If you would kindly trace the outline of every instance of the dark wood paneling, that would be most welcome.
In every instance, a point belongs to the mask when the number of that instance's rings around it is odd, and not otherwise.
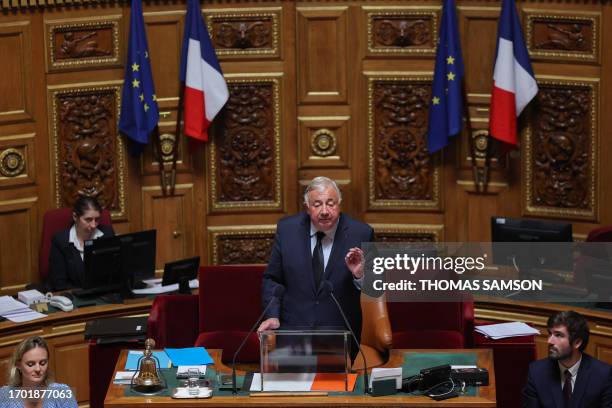
[[[2,60],[2,75],[0,75],[0,117],[0,125],[13,122],[30,121],[34,120],[33,113],[33,103],[34,99],[32,83],[30,79],[33,70],[32,55],[31,23],[27,20],[22,21],[0,22],[0,60]]]

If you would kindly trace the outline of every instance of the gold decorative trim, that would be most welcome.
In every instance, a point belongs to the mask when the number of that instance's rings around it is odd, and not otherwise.
[[[349,6],[328,6],[330,7],[324,6],[298,6],[300,7],[296,7],[296,10],[301,12],[304,11],[344,11],[348,10]]]
[[[373,86],[376,81],[433,81],[433,72],[380,72],[374,73],[366,71],[367,78],[368,114],[368,195],[369,209],[380,209],[389,210],[404,209],[427,210],[440,210],[440,180],[440,165],[433,162],[433,169],[432,180],[433,186],[431,200],[379,200],[375,197],[374,158],[374,126],[373,97]]]
[[[8,148],[0,152],[0,175],[4,177],[11,178],[22,176],[26,176],[22,174],[26,166],[26,160],[24,154],[20,150],[13,148]]]
[[[322,128],[314,132],[311,137],[311,149],[313,153],[315,153],[316,157],[327,157],[335,153],[337,145],[337,138],[334,132],[328,129]]]
[[[601,13],[597,12],[586,12],[573,10],[569,13],[559,12],[555,10],[527,9],[523,9],[526,16],[526,40],[528,51],[531,57],[551,60],[567,61],[569,60],[599,62],[600,49],[599,44],[600,23]],[[536,19],[571,23],[572,22],[590,22],[592,27],[591,52],[553,50],[547,51],[536,47],[532,45],[534,25]]]
[[[69,24],[66,20],[56,20],[46,21],[47,31],[48,38],[46,42],[48,67],[49,71],[70,70],[88,66],[98,67],[121,66],[120,57],[120,27],[121,15],[112,15],[108,16],[92,17],[80,19],[71,19]],[[91,29],[92,31],[108,28],[112,29],[112,56],[102,57],[68,58],[59,60],[55,58],[55,34],[58,32],[66,32]]]
[[[590,175],[591,181],[589,202],[591,210],[568,209],[539,206],[533,204],[532,189],[532,173],[531,164],[533,157],[533,153],[531,149],[532,134],[533,130],[531,124],[526,127],[523,134],[525,142],[524,145],[525,158],[524,163],[525,180],[523,190],[523,195],[525,198],[523,211],[527,215],[531,215],[560,218],[578,218],[592,221],[596,221],[598,218],[597,186],[598,182],[597,173],[599,137],[598,132],[599,86],[599,78],[593,78],[567,77],[555,76],[546,76],[536,75],[537,83],[541,85],[563,86],[586,87],[590,88],[592,96],[591,101],[591,133],[592,137],[591,150]]]
[[[265,224],[261,225],[252,225],[230,226],[211,226],[207,228],[209,236],[209,253],[211,264],[218,264],[219,252],[219,238],[228,236],[232,237],[239,236],[247,237],[252,235],[263,234],[270,234],[274,235],[276,232],[276,225],[272,224]]]
[[[413,234],[430,234],[434,236],[435,242],[440,242],[443,235],[444,225],[438,224],[398,224],[376,223],[370,223],[370,225],[374,230],[375,234],[380,233],[390,233]]]
[[[257,56],[267,56],[280,57],[280,49],[279,44],[281,43],[280,36],[281,17],[282,7],[268,7],[266,8],[239,8],[217,9],[205,9],[203,14],[205,19],[208,32],[211,39],[214,39],[213,26],[213,22],[218,19],[237,20],[245,20],[252,17],[259,18],[270,18],[272,22],[272,48],[248,49],[224,49],[217,47],[215,51],[218,57],[234,57]]]
[[[387,7],[369,6],[362,6],[362,10],[366,11],[367,27],[367,51],[372,54],[393,55],[435,55],[438,38],[438,17],[441,7],[429,7],[428,9],[418,6],[391,6]],[[375,47],[372,38],[373,23],[372,19],[379,16],[382,17],[394,17],[399,16],[418,17],[422,16],[427,17],[431,17],[432,29],[432,34],[431,32],[433,47],[406,47],[402,48],[398,47]]]
[[[94,91],[113,91],[116,99],[116,118],[119,119],[121,108],[121,91],[123,80],[115,81],[94,82],[52,86],[47,86],[48,100],[48,105],[52,113],[49,116],[49,128],[51,139],[52,150],[50,152],[50,169],[51,173],[54,178],[54,199],[56,207],[62,207],[62,202],[60,192],[60,178],[56,171],[56,166],[59,160],[58,127],[59,119],[57,113],[57,96],[64,94],[71,94],[88,93]],[[116,135],[117,143],[117,152],[116,159],[118,183],[118,210],[111,212],[113,219],[127,219],[127,198],[126,194],[127,180],[125,172],[126,162],[126,154],[123,141],[118,131]]]
[[[350,119],[350,116],[298,116],[297,120],[301,122],[308,121],[346,121]]]
[[[218,189],[216,177],[217,171],[216,145],[214,136],[210,141],[209,146],[209,162],[211,190],[211,206],[213,210],[226,210],[247,209],[251,210],[260,209],[281,209],[282,205],[281,182],[281,143],[280,102],[280,81],[277,77],[282,76],[282,73],[275,73],[265,76],[259,72],[255,74],[241,74],[242,79],[225,76],[229,87],[233,84],[253,84],[272,83],[273,89],[274,133],[274,139],[275,167],[274,171],[275,179],[274,185],[275,189],[275,196],[273,201],[233,202],[222,202],[218,201]]]

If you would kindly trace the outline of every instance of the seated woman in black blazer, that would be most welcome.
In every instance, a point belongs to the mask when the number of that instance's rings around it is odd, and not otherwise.
[[[94,198],[81,196],[76,202],[73,208],[73,217],[74,223],[71,228],[57,233],[52,239],[49,260],[49,271],[50,283],[53,290],[61,290],[74,287],[82,288],[84,280],[84,242],[104,236],[114,236],[111,226],[99,225],[100,216],[102,208]]]

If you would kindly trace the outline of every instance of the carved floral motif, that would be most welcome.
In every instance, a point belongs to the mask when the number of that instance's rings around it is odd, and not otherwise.
[[[57,141],[58,155],[57,170],[59,196],[62,205],[71,206],[79,195],[86,195],[96,197],[102,206],[111,210],[117,209],[119,204],[117,195],[118,181],[115,159],[117,155],[116,103],[114,90],[79,93],[58,94],[57,99]]]
[[[56,58],[58,59],[73,58],[81,58],[99,56],[108,56],[112,55],[111,48],[102,48],[98,42],[98,31],[68,31],[62,33],[62,39],[58,41],[60,44]]]
[[[265,235],[243,236],[220,236],[218,239],[218,256],[217,263],[222,264],[267,264],[269,259],[274,240],[274,234]]]
[[[216,48],[221,49],[247,49],[268,48],[272,47],[272,18],[258,19],[248,20],[244,19],[219,21],[213,23],[213,40]]]
[[[276,196],[276,169],[275,128],[274,92],[272,83],[235,83],[230,85],[230,97],[225,109],[225,117],[222,136],[216,140],[218,163],[217,183],[218,187],[218,202],[274,201]]]
[[[373,138],[375,200],[432,200],[434,196],[432,159],[427,150],[426,141],[428,103],[430,99],[431,87],[428,82],[388,81],[376,81],[373,86],[373,115],[374,119]]]
[[[590,89],[585,87],[541,87],[537,98],[538,106],[533,128],[533,137],[531,148],[533,152],[532,167],[533,174],[532,185],[532,205],[539,206],[588,210],[592,209],[590,197],[592,192],[593,182],[591,175],[592,148],[591,111],[592,93]]]
[[[397,17],[375,17],[373,20],[373,32],[374,46],[378,47],[382,46],[387,47],[403,47],[420,46],[431,43],[431,30],[430,28],[431,22],[420,18],[411,18],[408,16],[399,16]]]

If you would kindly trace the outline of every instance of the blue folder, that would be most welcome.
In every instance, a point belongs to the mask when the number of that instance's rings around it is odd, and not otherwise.
[[[192,347],[188,348],[164,348],[172,363],[174,366],[193,365],[202,365],[213,364],[214,362],[204,347]]]

